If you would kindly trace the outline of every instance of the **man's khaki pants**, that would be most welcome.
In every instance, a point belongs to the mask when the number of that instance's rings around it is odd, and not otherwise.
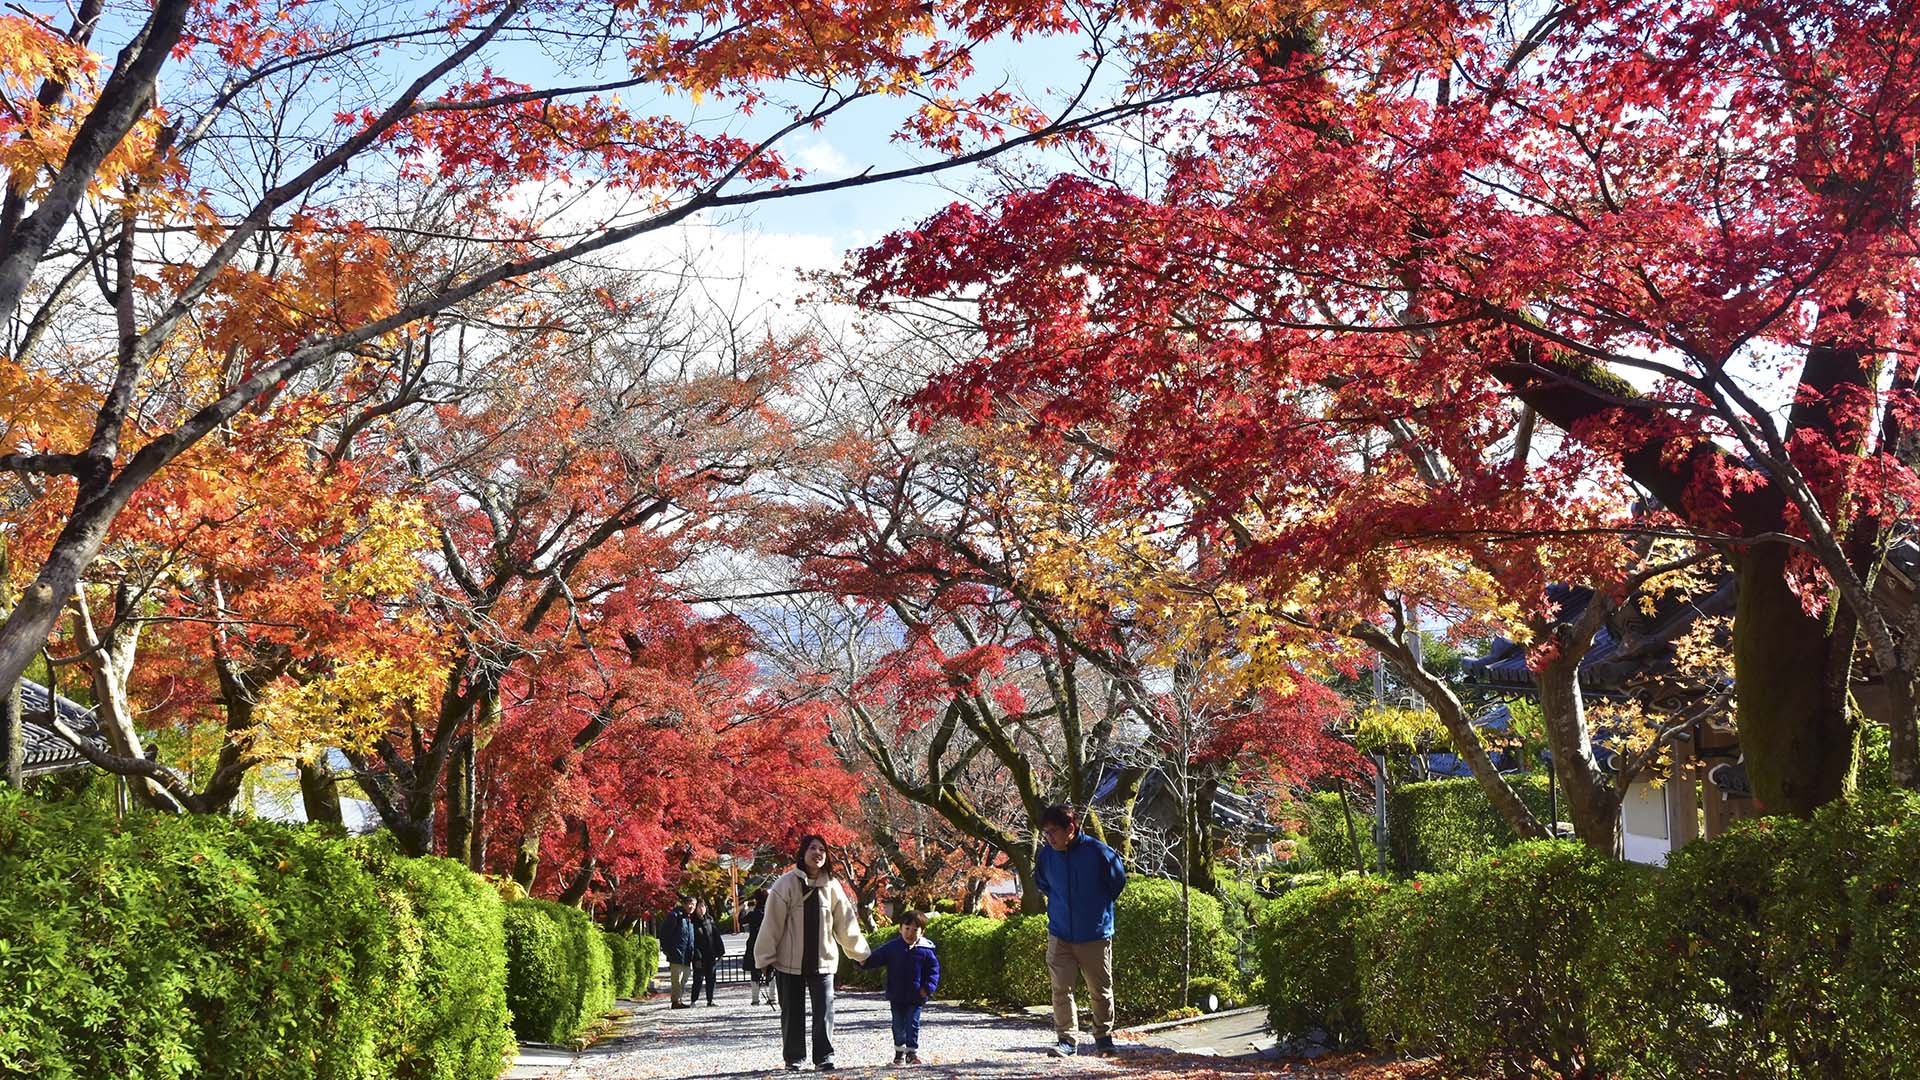
[[[1051,982],[1055,1032],[1063,1042],[1074,1039],[1078,1033],[1077,1010],[1073,995],[1078,979],[1083,975],[1089,987],[1093,1017],[1092,1033],[1096,1039],[1110,1036],[1112,1031],[1113,1004],[1112,979],[1112,939],[1072,944],[1049,934],[1046,955]]]
[[[669,963],[670,973],[671,997],[672,1004],[680,1004],[683,1000],[683,993],[687,986],[690,969],[690,965]]]

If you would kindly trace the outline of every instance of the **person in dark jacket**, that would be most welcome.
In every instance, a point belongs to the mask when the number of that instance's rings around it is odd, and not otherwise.
[[[1049,806],[1042,814],[1042,844],[1035,860],[1035,882],[1048,899],[1048,937],[1046,957],[1050,975],[1057,1045],[1049,1051],[1053,1056],[1071,1056],[1077,1052],[1078,1020],[1073,994],[1077,982],[1084,976],[1090,993],[1096,1054],[1109,1055],[1116,1051],[1112,1036],[1114,902],[1127,884],[1121,859],[1111,848],[1081,832],[1077,816],[1070,806]]]
[[[886,967],[885,993],[891,1007],[893,1036],[895,1045],[894,1065],[919,1064],[918,1047],[922,1007],[939,985],[940,969],[933,942],[924,936],[928,918],[924,912],[910,911],[900,919],[898,937],[876,948],[860,966],[864,968]]]
[[[754,954],[759,930],[764,919],[767,890],[761,887],[748,897],[741,923],[747,934],[742,963],[750,979],[752,986],[751,1005],[759,1005],[764,1000],[767,1005],[777,1007],[771,970],[754,967]]]
[[[669,912],[661,927],[661,948],[670,968],[671,1008],[686,1008],[691,1000],[682,1000],[695,954],[695,935],[692,919],[693,897],[682,896],[676,908]]]
[[[713,1006],[718,963],[725,955],[724,941],[716,921],[712,917],[705,901],[696,901],[693,922],[695,936],[694,957],[695,966],[693,992],[689,1000],[690,1004],[697,1004],[700,998],[701,988],[704,984],[707,1005]]]

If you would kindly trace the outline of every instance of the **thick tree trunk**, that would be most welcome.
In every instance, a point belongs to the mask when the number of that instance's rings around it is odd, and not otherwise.
[[[1144,765],[1128,765],[1118,769],[1115,786],[1108,799],[1109,812],[1100,815],[1103,841],[1119,854],[1123,862],[1131,857],[1133,844],[1133,814],[1140,790],[1148,771]]]
[[[23,712],[20,684],[16,680],[0,688],[0,782],[15,790],[23,789],[24,747]]]
[[[1807,615],[1785,577],[1786,546],[1765,543],[1739,553],[1736,559],[1738,593],[1734,640],[1734,662],[1739,738],[1756,799],[1767,812],[1803,816],[1844,794],[1857,749],[1858,730],[1847,713],[1845,691],[1853,646],[1852,619],[1838,620],[1834,626]]]
[[[1046,909],[1045,897],[1040,891],[1034,876],[1034,861],[1038,849],[1029,849],[1018,855],[1011,851],[1007,854],[1020,887],[1021,901],[1020,910],[1022,914],[1035,914],[1044,913]]]
[[[15,790],[23,789],[24,748],[23,710],[19,678],[0,679],[0,782]],[[0,533],[0,617],[11,611],[14,600],[11,578],[11,550],[8,537]],[[51,700],[56,688],[50,685],[48,691]]]
[[[1187,811],[1189,822],[1186,838],[1191,842],[1191,851],[1183,851],[1183,863],[1188,869],[1187,878],[1205,893],[1218,896],[1219,884],[1215,877],[1216,861],[1215,843],[1216,829],[1213,821],[1212,808],[1220,784],[1217,777],[1198,781],[1193,784],[1195,791]]]
[[[463,860],[469,858],[474,812],[473,777],[474,759],[474,740],[469,734],[459,739],[450,758],[445,788],[446,853],[449,857]]]
[[[1565,640],[1559,654],[1535,674],[1540,707],[1562,805],[1579,841],[1611,858],[1620,855],[1620,797],[1610,778],[1599,765],[1585,717],[1583,696],[1577,681],[1577,669],[1592,641],[1589,634],[1587,640]],[[1597,595],[1591,603],[1603,602]]]
[[[301,761],[298,766],[299,781],[305,815],[309,822],[339,826],[345,826],[337,784],[331,771],[319,762]]]
[[[537,877],[541,859],[541,842],[538,829],[531,829],[523,837],[516,851],[515,860],[511,875],[514,881],[530,893]]]

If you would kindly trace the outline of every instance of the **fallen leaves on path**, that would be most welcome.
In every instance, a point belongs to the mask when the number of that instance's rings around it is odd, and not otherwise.
[[[1146,1080],[1227,1080],[1255,1076],[1274,1076],[1313,1080],[1436,1080],[1432,1060],[1410,1061],[1387,1059],[1364,1053],[1329,1055],[1312,1060],[1300,1059],[1269,1060],[1256,1058],[1212,1059],[1166,1052],[1142,1051],[1128,1053],[1118,1060],[1128,1076]]]

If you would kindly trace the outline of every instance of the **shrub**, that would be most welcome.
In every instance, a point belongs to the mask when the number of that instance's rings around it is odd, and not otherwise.
[[[506,994],[507,964],[503,924],[504,907],[497,892],[456,860],[406,857],[394,852],[385,841],[362,841],[380,853],[380,874],[400,883],[412,900],[423,943],[408,1023],[396,1035],[394,1075],[402,1080],[493,1080],[515,1048]]]
[[[1004,932],[1004,964],[999,999],[1013,1005],[1046,1005],[1051,1003],[1051,979],[1045,957],[1048,934],[1047,916],[1042,914],[1012,916],[1006,920]]]
[[[507,986],[515,1033],[524,1041],[553,1042],[567,1040],[604,1014],[613,1003],[611,956],[600,929],[579,909],[543,900],[527,899],[506,904]]]
[[[836,976],[836,985],[843,988],[865,990],[880,990],[884,987],[885,973],[884,968],[864,969],[843,951]],[[872,949],[877,950],[882,944],[898,936],[898,926],[882,926],[867,934],[866,938]],[[943,981],[945,961],[942,957]]]
[[[1516,841],[1516,836],[1493,807],[1478,782],[1471,777],[1406,784],[1391,791],[1388,798],[1389,864],[1400,875],[1450,872]],[[1508,782],[1530,810],[1544,822],[1550,814],[1551,798],[1545,773],[1509,774]]]
[[[439,860],[400,860],[390,851],[320,830],[209,816],[132,815],[123,822],[84,801],[54,807],[0,792],[0,981],[11,991],[0,1000],[0,1072],[50,1077],[176,1078],[274,1075],[301,1078],[433,1077],[460,1080],[498,1075],[506,1047],[500,981],[487,982],[487,960],[461,956],[473,943],[454,932],[463,919],[484,933],[489,912],[497,942],[498,909],[470,905],[483,891],[464,868]],[[463,1003],[459,1015],[441,1015],[446,1000]],[[473,1007],[491,995],[496,1008]]]
[[[1360,922],[1377,898],[1393,887],[1379,878],[1350,877],[1291,890],[1267,905],[1258,928],[1258,952],[1270,1025],[1281,1035],[1303,1035],[1315,1027],[1323,1029],[1336,1044],[1363,1044],[1366,1039],[1356,960]]]
[[[1223,1002],[1239,1002],[1245,999],[1245,987],[1258,975],[1258,958],[1256,945],[1259,916],[1267,901],[1252,885],[1224,870],[1216,874],[1216,897],[1221,901],[1223,932],[1235,951],[1236,969],[1234,984],[1222,988],[1219,995]]]
[[[1645,896],[1616,910],[1607,927],[1616,945],[1591,960],[1596,1036],[1608,1061],[1624,1078],[1663,1076],[1860,1078],[1911,1075],[1920,1067],[1920,983],[1909,966],[1920,918],[1920,899],[1909,896],[1920,874],[1920,796],[1889,794],[1830,805],[1808,822],[1769,818],[1740,823],[1726,835],[1678,852]],[[1658,1009],[1669,1022],[1642,1031],[1608,1013],[1631,1008]]]
[[[935,944],[941,967],[941,981],[936,996],[947,999],[973,1001],[998,1000],[1002,995],[1001,984],[1005,953],[1004,922],[976,915],[943,915],[932,920],[925,931]]]
[[[1188,1003],[1198,1010],[1206,1010],[1209,996],[1213,997],[1221,1009],[1235,1005],[1238,992],[1235,986],[1228,981],[1208,976],[1199,976],[1190,980],[1188,995]]]
[[[1568,841],[1538,841],[1512,845],[1453,873],[1418,882],[1381,907],[1388,914],[1364,924],[1381,935],[1366,954],[1376,970],[1365,982],[1369,991],[1392,987],[1386,995],[1366,998],[1367,1027],[1386,1044],[1411,1052],[1441,1054],[1448,1075],[1540,1075],[1574,1077],[1592,1076],[1587,997],[1581,961],[1593,943],[1601,913],[1639,876],[1637,870]]]
[[[1182,1006],[1182,946],[1183,932],[1180,882],[1159,878],[1132,878],[1116,903],[1115,967],[1116,1010],[1124,1020],[1143,1019]],[[1212,978],[1234,986],[1236,963],[1233,944],[1224,935],[1219,901],[1197,889],[1191,890],[1191,978]]]
[[[660,945],[657,939],[650,935],[634,935],[635,949],[635,995],[644,995],[653,992],[653,982],[659,968],[661,957]]]
[[[1314,792],[1307,798],[1306,813],[1307,828],[1306,851],[1315,867],[1336,871],[1374,870],[1377,863],[1377,849],[1372,839],[1373,811],[1350,794],[1348,802],[1352,815],[1353,832],[1350,837],[1347,827],[1347,816],[1339,792]],[[1354,847],[1356,840],[1359,848],[1359,861],[1357,865]]]
[[[633,995],[635,968],[634,942],[629,934],[607,932],[605,936],[611,963],[611,982],[615,998],[627,998]]]

